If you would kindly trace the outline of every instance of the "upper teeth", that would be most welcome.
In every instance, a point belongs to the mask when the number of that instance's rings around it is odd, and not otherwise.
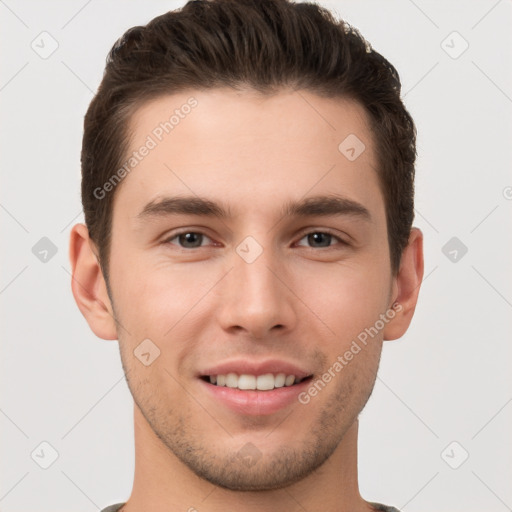
[[[274,374],[270,373],[257,376],[248,374],[237,375],[236,373],[229,373],[225,375],[211,375],[209,378],[211,383],[220,386],[226,386],[232,388],[237,388],[243,390],[271,390],[275,388],[279,388],[285,386],[289,386],[294,385],[295,381],[300,382],[301,379],[296,378],[294,375],[287,375],[283,373]]]

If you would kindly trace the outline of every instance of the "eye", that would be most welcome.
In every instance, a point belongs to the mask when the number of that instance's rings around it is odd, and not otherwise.
[[[172,242],[177,239],[180,247],[186,249],[191,249],[198,248],[202,246],[202,242],[205,238],[211,241],[211,239],[202,233],[190,231],[186,231],[181,233],[175,234],[171,237],[167,238],[163,243],[168,243],[174,245],[178,245]]]
[[[299,242],[307,238],[307,242],[313,244],[313,248],[327,248],[332,247],[330,242],[334,239],[343,245],[348,245],[345,241],[338,237],[328,232],[318,231],[308,232]],[[299,243],[298,245],[303,245]]]
[[[174,234],[163,241],[164,244],[178,245],[180,248],[187,249],[196,249],[204,246],[202,242],[206,240],[212,241],[208,236],[201,232],[189,231],[185,231],[183,232]],[[331,233],[323,231],[313,231],[305,234],[296,245],[304,245],[299,242],[306,239],[312,248],[329,248],[333,247],[332,241],[336,241],[342,245],[349,245],[339,237]]]

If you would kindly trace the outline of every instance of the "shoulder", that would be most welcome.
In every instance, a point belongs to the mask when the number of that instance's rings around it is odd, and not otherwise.
[[[369,505],[377,512],[400,512],[398,509],[392,506],[389,506],[378,503],[372,502],[368,502]]]
[[[125,503],[119,503],[117,504],[111,505],[101,510],[101,512],[118,512],[119,510]]]

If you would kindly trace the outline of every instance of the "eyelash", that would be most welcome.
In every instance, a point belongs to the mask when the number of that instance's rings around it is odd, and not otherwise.
[[[298,240],[300,241],[309,235],[314,234],[324,234],[329,235],[338,241],[340,245],[344,246],[348,246],[349,244],[338,236],[331,232],[327,230],[312,230],[302,234],[301,238]],[[171,241],[177,238],[181,235],[186,234],[196,234],[206,236],[204,237],[212,239],[207,235],[200,231],[184,230],[173,234],[162,242],[163,244],[176,245],[171,243]],[[187,248],[178,246],[178,248],[183,250],[189,252],[195,249],[203,248],[203,246],[191,248]],[[307,247],[313,249],[332,249],[336,246],[329,246],[327,247]]]

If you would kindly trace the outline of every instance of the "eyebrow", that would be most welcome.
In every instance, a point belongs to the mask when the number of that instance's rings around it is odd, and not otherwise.
[[[143,220],[161,216],[178,215],[193,215],[223,219],[232,217],[231,209],[221,204],[208,199],[196,196],[177,196],[158,198],[148,203],[137,216],[138,219]],[[371,222],[371,216],[369,210],[361,204],[351,199],[333,195],[321,195],[306,198],[299,201],[287,201],[281,211],[281,217],[338,216],[352,216]]]

